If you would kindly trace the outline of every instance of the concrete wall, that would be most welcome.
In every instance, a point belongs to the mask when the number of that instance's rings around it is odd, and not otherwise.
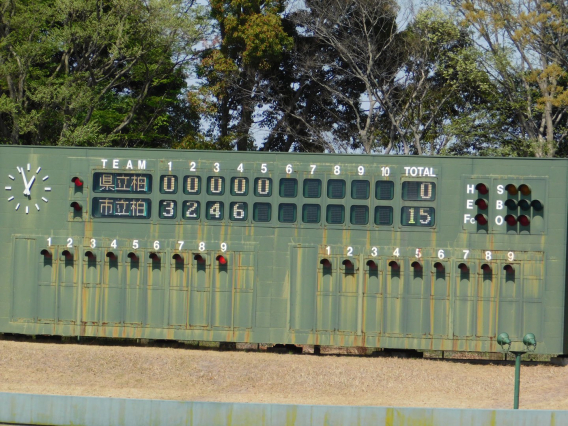
[[[1,393],[0,394],[0,423],[31,425],[76,426],[173,426],[177,425],[192,426],[215,426],[219,425],[242,426],[260,425],[265,426],[414,426],[461,426],[482,426],[486,425],[513,426],[548,426],[568,424],[568,411],[534,410],[491,410],[423,408],[296,405],[229,403],[149,400]]]

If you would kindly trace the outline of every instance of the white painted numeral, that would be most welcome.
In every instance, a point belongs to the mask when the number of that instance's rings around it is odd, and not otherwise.
[[[177,242],[179,246],[178,249],[181,250],[182,250],[183,244],[184,246],[184,241],[179,241]]]
[[[421,258],[422,256],[421,249],[419,248],[416,249],[415,257],[417,258]]]
[[[509,261],[514,261],[515,257],[514,252],[508,252],[507,256]]]
[[[293,172],[293,168],[291,164],[288,164],[286,167],[286,173],[289,174]]]
[[[468,257],[470,250],[463,250],[464,255],[463,259],[466,260]]]
[[[310,165],[311,173],[309,173],[313,175],[316,169],[316,165],[315,164],[312,164]]]
[[[204,251],[205,249],[205,242],[200,242],[199,245],[199,249],[200,251]]]
[[[133,240],[133,246],[132,244],[133,249],[138,249],[139,247],[139,240]]]
[[[50,247],[52,244],[52,238],[50,237],[51,238],[47,238],[48,247]]]
[[[485,259],[487,260],[491,260],[492,258],[492,252],[490,251],[486,251],[485,254]]]
[[[214,169],[213,167],[214,172],[219,172],[220,170],[220,163],[214,163]]]
[[[445,258],[445,254],[444,250],[440,249],[438,252],[438,257],[439,259],[443,259]]]
[[[378,255],[378,251],[377,247],[372,247],[371,252],[372,256],[375,257]]]
[[[359,166],[358,169],[358,173],[360,176],[364,175],[365,171],[365,168],[363,166]]]
[[[111,242],[111,247],[115,249],[117,248],[117,241],[116,239]]]
[[[390,168],[388,167],[381,167],[381,172],[382,176],[389,176],[390,174]]]
[[[196,162],[190,162],[190,171],[194,171],[192,172],[196,171]]]
[[[393,253],[393,256],[399,257],[400,253],[399,252],[399,248],[396,248]]]
[[[169,171],[172,171],[172,162],[170,161],[169,163],[168,161]]]
[[[159,250],[160,249],[160,245],[159,241],[154,241],[153,246],[153,247],[155,250]]]
[[[238,167],[237,166],[237,170],[240,172],[243,172],[244,170],[244,168],[243,163],[240,163]]]
[[[68,238],[67,241],[67,247],[70,248],[73,246],[73,240],[72,238]]]
[[[221,251],[224,252],[227,250],[227,244],[223,242],[222,244],[221,242],[220,248],[221,246]]]
[[[90,247],[92,248],[96,248],[96,241],[95,239],[91,239],[90,242]]]
[[[333,171],[335,175],[339,175],[341,172],[341,170],[340,165],[335,165]]]
[[[262,164],[261,165],[261,171],[262,173],[266,173],[268,171],[267,166],[268,165],[264,163]]]
[[[327,255],[330,255],[331,253],[331,251],[330,246],[327,246],[326,249]]]
[[[353,254],[353,247],[347,247],[347,256],[352,256]]]

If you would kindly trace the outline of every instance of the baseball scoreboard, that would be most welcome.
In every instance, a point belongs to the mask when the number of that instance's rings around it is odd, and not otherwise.
[[[567,186],[568,164],[565,160],[447,157],[354,155],[1,146],[0,259],[5,265],[0,283],[0,332],[20,334],[350,346],[436,350],[497,351],[496,335],[506,331],[514,341],[529,332],[537,335],[537,353],[568,354],[566,286]]]

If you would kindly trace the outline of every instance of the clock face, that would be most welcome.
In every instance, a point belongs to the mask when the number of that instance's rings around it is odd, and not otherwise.
[[[48,203],[48,196],[51,191],[51,187],[46,186],[49,176],[42,172],[41,166],[33,167],[29,163],[24,166],[16,166],[16,171],[12,174],[8,174],[9,184],[4,188],[8,195],[7,201],[14,205],[15,210],[27,214],[34,212],[40,212],[43,203]]]

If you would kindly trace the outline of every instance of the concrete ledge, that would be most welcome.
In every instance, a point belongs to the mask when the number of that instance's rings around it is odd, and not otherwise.
[[[568,365],[568,357],[551,357],[550,361],[553,365],[564,366]]]
[[[0,422],[25,425],[84,426],[179,426],[250,426],[254,425],[271,426],[356,426],[364,425],[407,426],[413,425],[432,426],[472,426],[494,425],[507,426],[540,426],[568,424],[568,411],[538,410],[492,410],[345,406],[225,403],[207,402],[149,400],[22,394],[0,393]]]

